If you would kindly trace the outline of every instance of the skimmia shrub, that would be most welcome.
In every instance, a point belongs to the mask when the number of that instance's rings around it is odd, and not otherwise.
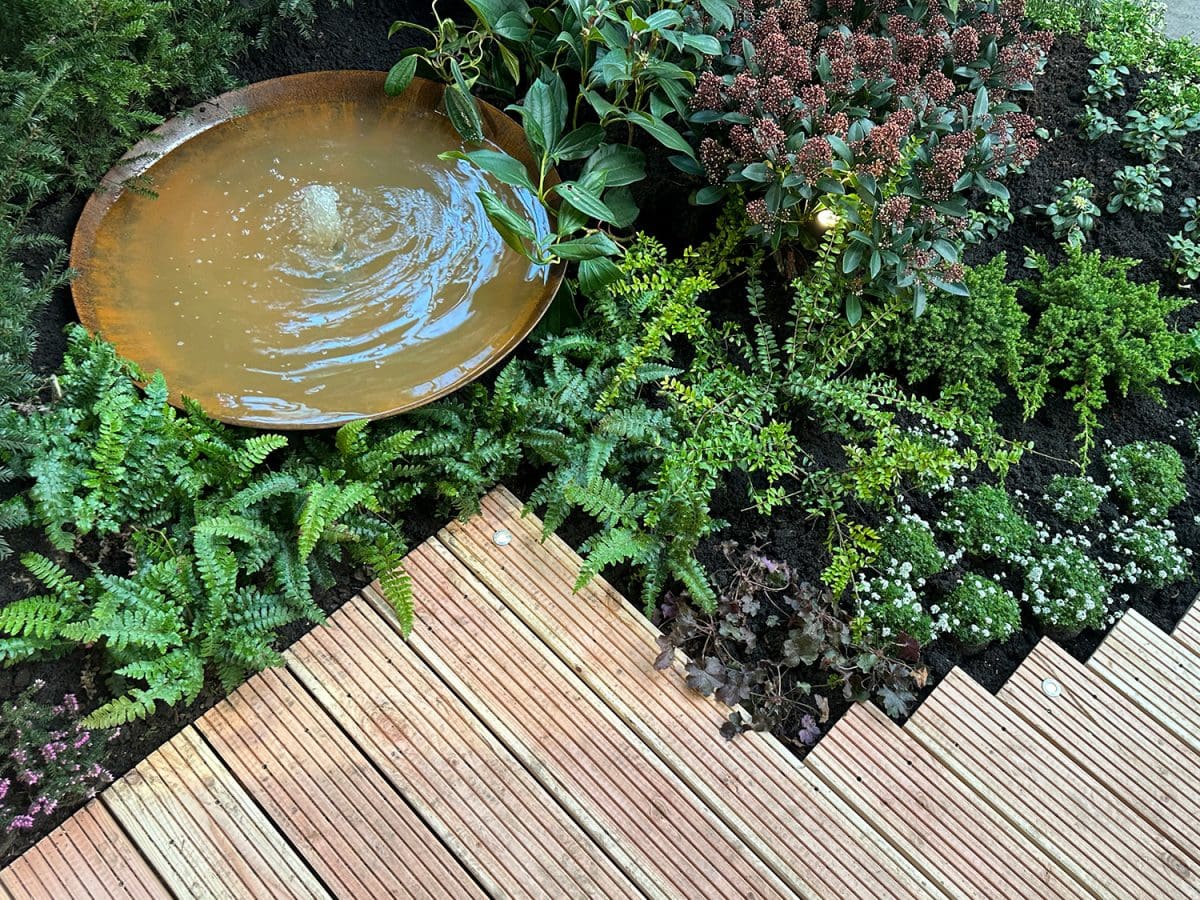
[[[1057,186],[1050,203],[1039,207],[1051,221],[1055,238],[1064,242],[1069,246],[1078,248],[1083,246],[1101,214],[1100,208],[1093,202],[1096,188],[1088,179],[1080,177],[1066,180]]]
[[[699,164],[713,186],[700,192],[698,200],[717,200],[726,184],[742,186],[753,229],[774,246],[801,238],[818,210],[831,207],[853,223],[840,265],[851,284],[850,298],[886,298],[903,288],[922,309],[927,286],[960,283],[959,240],[970,192],[1008,196],[998,179],[1027,163],[1037,152],[1033,121],[1010,101],[1015,92],[1029,89],[1052,39],[1048,34],[1023,32],[1021,1],[963,3],[946,15],[924,3],[854,4],[744,1],[734,19],[719,30],[723,53],[710,58],[691,100],[693,124],[702,135]]]
[[[4,751],[0,758],[0,859],[21,835],[45,827],[45,823],[60,807],[91,796],[112,780],[112,775],[101,765],[107,742],[116,734],[88,729],[79,722],[80,705],[74,694],[66,694],[58,705],[51,706],[41,703],[38,697],[45,684],[35,680],[31,686],[17,696],[0,704],[0,746]]]

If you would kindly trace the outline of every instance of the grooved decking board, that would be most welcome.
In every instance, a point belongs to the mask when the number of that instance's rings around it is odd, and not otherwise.
[[[1190,858],[1193,868],[1200,868],[1200,768],[1190,749],[1095,674],[1048,639],[1043,639],[997,695],[1022,718],[1102,784],[1109,785],[1114,795]],[[1045,678],[1051,678],[1062,688],[1059,697],[1049,697],[1041,687]]]
[[[0,873],[0,896],[23,900],[89,900],[93,898],[129,898],[133,900],[154,900],[171,897],[137,849],[128,840],[117,823],[99,801],[95,799]]]
[[[351,897],[471,898],[484,896],[466,871],[330,718],[289,671],[267,670],[253,678],[196,722],[199,729],[233,773],[336,896]]]
[[[1169,637],[1136,612],[1129,609],[1089,659],[1087,665],[1121,693],[1146,711],[1155,721],[1175,734],[1196,752],[1200,754],[1200,657]]]
[[[1195,897],[1200,889],[1200,880],[1178,853],[1066,756],[1029,730],[1028,725],[956,668],[944,679],[907,722],[904,730],[918,739],[953,772],[1081,882],[1103,897],[1146,898]]]
[[[471,871],[490,894],[497,896],[590,897],[635,897],[638,893],[613,863],[362,598],[357,596],[287,651],[288,666],[440,838]]]
[[[643,889],[681,897],[793,896],[768,867],[711,812],[603,703],[435,538],[410,553],[405,567],[421,589],[424,613],[415,624],[410,644],[522,761],[537,772],[539,780],[562,803],[573,804],[584,828],[597,839],[611,838],[635,868],[628,872]],[[369,589],[364,592],[386,616],[390,612],[385,601]]]
[[[1183,618],[1178,624],[1173,634],[1174,638],[1194,654],[1200,655],[1200,596],[1193,603]]]
[[[932,885],[768,734],[746,733],[730,743],[716,736],[728,710],[712,700],[687,689],[676,672],[654,672],[657,630],[600,578],[575,593],[571,591],[581,561],[557,536],[541,542],[541,523],[533,516],[521,518],[519,501],[500,489],[485,497],[479,517],[448,526],[438,537],[473,573],[628,725],[678,775],[796,891],[827,896],[928,896],[936,892]],[[809,850],[813,842],[845,849],[837,854],[816,856]],[[501,548],[491,538],[501,527],[511,533],[512,541]],[[793,797],[795,802],[780,804],[778,797]]]
[[[104,792],[101,799],[174,894],[189,898],[279,898],[327,898],[329,894],[192,727],[188,726]]]
[[[945,769],[936,757],[869,703],[851,708],[804,762],[898,846],[904,847],[947,894],[977,898],[1055,898],[1091,895],[1043,851]]]

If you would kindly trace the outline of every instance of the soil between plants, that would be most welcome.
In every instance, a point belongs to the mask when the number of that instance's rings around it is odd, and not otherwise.
[[[1046,202],[1054,186],[1066,177],[1088,176],[1103,192],[1116,168],[1137,162],[1113,138],[1091,145],[1077,138],[1074,121],[1082,107],[1080,86],[1091,54],[1077,39],[1060,39],[1028,108],[1051,133],[1058,133],[1025,175],[1011,183],[1014,210]],[[404,34],[388,41],[387,28],[396,17],[428,17],[428,7],[418,3],[411,10],[382,0],[358,0],[353,7],[323,8],[310,39],[291,31],[278,31],[264,49],[252,51],[237,72],[247,82],[307,71],[340,68],[387,70],[405,44]],[[701,550],[708,562],[720,562],[719,541],[768,542],[769,553],[790,563],[801,576],[816,581],[826,561],[822,527],[795,510],[783,510],[768,520],[744,510],[745,484],[739,475],[714,498],[714,513],[731,524]],[[1074,472],[1073,413],[1065,403],[1052,402],[1030,422],[1022,422],[1016,404],[1009,402],[996,411],[1009,437],[1034,441],[1041,455],[1029,456],[1009,478],[1008,486],[1035,494],[1052,474]],[[1140,396],[1118,401],[1104,411],[1102,436],[1118,444],[1142,438],[1175,442],[1179,432],[1174,423],[1200,409],[1200,392],[1188,384],[1166,388],[1164,407]],[[1179,228],[1171,214],[1148,218],[1126,211],[1102,218],[1087,246],[1146,260],[1134,277],[1173,283],[1160,260],[1166,236]],[[86,706],[99,704],[106,695],[95,659],[82,650],[63,659],[0,669],[0,700],[8,698],[39,677],[46,682],[45,699],[75,691]],[[656,201],[647,204],[642,226],[673,248],[703,238],[713,213],[685,207],[691,184],[664,164],[653,179]],[[966,659],[951,646],[931,645],[924,654],[932,674],[928,690],[955,665],[960,665],[990,690],[997,690],[1037,642],[1039,633],[1029,624],[1008,642]],[[117,778],[224,696],[212,684],[193,705],[162,710],[150,719],[127,726],[106,762]],[[1036,216],[1019,217],[1011,232],[976,253],[975,263],[1006,249],[1012,275],[1019,276],[1025,246],[1053,255],[1057,251],[1046,220]],[[58,370],[65,349],[64,326],[76,319],[68,290],[63,290],[41,316],[35,365],[44,374]],[[1162,591],[1133,591],[1130,605],[1164,629],[1171,629],[1195,597],[1199,583],[1194,580]],[[15,555],[0,564],[0,606],[36,589],[16,559],[27,549],[53,553],[35,529],[10,535]],[[87,197],[61,195],[42,206],[33,225],[68,242]],[[1200,547],[1200,471],[1190,458],[1188,472],[1189,500],[1172,516],[1183,546]],[[1191,140],[1182,156],[1172,156],[1172,203],[1200,194],[1200,141]],[[365,571],[346,569],[336,588],[317,597],[322,610],[333,612],[369,580]],[[416,510],[407,518],[406,532],[413,545],[436,532],[445,518]],[[74,810],[65,806],[48,826],[18,843],[0,863],[5,865]],[[1104,636],[1093,631],[1065,644],[1076,657],[1084,660]],[[526,496],[541,474],[527,468],[508,482],[518,496]],[[821,462],[837,460],[840,448],[826,439],[807,446]],[[576,547],[587,533],[587,524],[574,519],[561,531]],[[1135,97],[1140,77],[1135,75],[1127,99],[1106,112],[1119,116]],[[310,629],[297,625],[280,636],[285,647]],[[1189,327],[1200,314],[1194,307],[1179,314],[1179,327]],[[116,551],[100,544],[86,549],[92,558],[103,559]],[[631,596],[637,596],[619,572],[609,579]],[[827,729],[847,706],[835,701]],[[780,736],[788,739],[798,722],[783,725]],[[765,635],[762,642],[767,648],[784,635]],[[459,17],[465,5],[442,11]],[[28,260],[35,270],[45,261]]]

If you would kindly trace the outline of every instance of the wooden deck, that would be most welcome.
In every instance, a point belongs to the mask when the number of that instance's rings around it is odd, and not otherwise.
[[[654,672],[655,629],[618,594],[600,580],[572,595],[578,558],[558,539],[539,542],[539,524],[502,490],[487,497],[481,517],[451,525],[411,554],[408,563],[420,601],[413,637],[403,640],[383,599],[369,588],[286,652],[287,666],[257,675],[0,874],[0,896],[13,898],[572,897],[732,898],[1067,897],[1200,897],[1200,606],[1169,637],[1135,614],[1125,617],[1086,666],[1044,640],[996,697],[957,671],[944,680],[903,728],[868,706],[851,710],[803,763],[769,735],[748,734],[726,743],[716,732],[727,710],[687,690],[678,671]]]

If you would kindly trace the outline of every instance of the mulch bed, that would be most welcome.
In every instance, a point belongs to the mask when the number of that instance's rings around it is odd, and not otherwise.
[[[1118,167],[1135,162],[1113,137],[1092,145],[1077,139],[1074,121],[1082,106],[1080,85],[1090,54],[1077,40],[1063,39],[1052,55],[1048,70],[1029,106],[1049,131],[1062,134],[1046,147],[1028,173],[1012,184],[1014,209],[1046,202],[1053,187],[1066,177],[1086,176],[1102,187]],[[396,16],[421,14],[381,0],[358,0],[352,8],[323,9],[311,41],[290,31],[278,33],[266,48],[252,53],[238,72],[248,82],[300,72],[337,68],[388,69],[404,44],[402,35],[389,42],[386,28]],[[735,480],[715,500],[715,512],[732,523],[704,552],[716,559],[718,541],[733,539],[749,544],[757,533],[768,537],[772,554],[789,562],[801,574],[816,581],[825,558],[822,529],[796,510],[783,510],[769,521],[743,512],[744,485]],[[1010,402],[998,411],[1009,436],[1033,441],[1045,456],[1031,457],[1010,478],[1009,485],[1035,494],[1053,473],[1073,471],[1072,412],[1063,404],[1052,403],[1031,422],[1021,422],[1018,408]],[[1102,218],[1089,244],[1106,252],[1146,259],[1136,277],[1174,282],[1160,262],[1166,235],[1178,229],[1172,208],[1161,219],[1125,212]],[[1167,387],[1165,409],[1141,397],[1117,402],[1103,414],[1104,436],[1119,444],[1134,439],[1171,440],[1176,420],[1200,409],[1200,392],[1187,385]],[[47,699],[75,691],[86,705],[106,698],[96,663],[82,650],[64,659],[0,670],[0,700],[12,696],[37,677],[47,682]],[[191,706],[162,710],[150,719],[127,727],[106,762],[118,777],[218,701],[222,693],[213,685]],[[658,198],[649,206],[645,226],[672,247],[702,238],[711,219],[711,211],[686,212],[685,200],[690,184],[666,167],[652,182]],[[998,688],[1035,644],[1039,634],[1029,626],[1011,640],[972,658],[958,658],[953,649],[935,644],[926,653],[935,680],[958,664],[992,690]],[[39,371],[50,373],[58,368],[64,351],[63,327],[75,318],[68,291],[62,291],[42,317],[36,363]],[[1163,628],[1171,628],[1196,594],[1196,582],[1134,594],[1132,605]],[[1047,222],[1037,216],[1019,220],[1010,233],[984,251],[982,258],[1006,249],[1016,276],[1026,246],[1048,253],[1056,252]],[[0,605],[28,594],[33,587],[16,558],[25,550],[49,550],[38,532],[30,530],[10,536],[17,554],[0,565]],[[64,195],[43,205],[34,226],[68,241],[86,197]],[[1172,203],[1200,193],[1200,143],[1192,139],[1182,157],[1172,156]],[[1189,471],[1189,501],[1173,516],[1183,546],[1200,547],[1200,528],[1193,521],[1200,509],[1200,475],[1194,465]],[[348,570],[337,589],[318,598],[322,608],[332,612],[366,583],[365,572]],[[435,532],[440,520],[411,518],[406,527],[414,544]],[[1103,636],[1093,632],[1066,644],[1078,658],[1085,658]],[[520,494],[526,494],[538,473],[524,471],[511,485]],[[41,836],[32,834],[0,862],[4,864]],[[1136,96],[1137,76],[1124,104],[1108,112],[1120,115]],[[295,627],[282,637],[285,645],[300,637],[308,628]],[[1197,318],[1197,310],[1185,310],[1180,317],[1181,328]],[[64,808],[55,821],[65,818],[72,810]],[[819,452],[837,454],[832,444]]]

